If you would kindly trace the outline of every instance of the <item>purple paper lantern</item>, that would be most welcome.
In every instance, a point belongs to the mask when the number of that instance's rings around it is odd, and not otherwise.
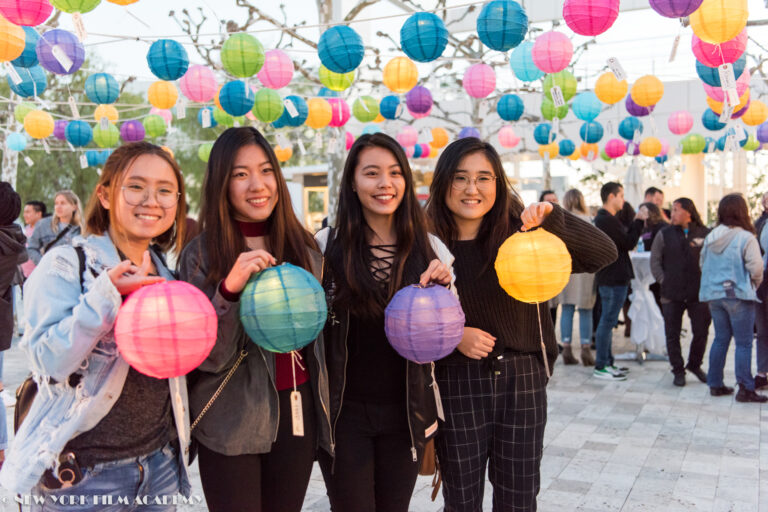
[[[465,127],[460,130],[458,135],[458,139],[470,137],[481,138],[480,131],[473,127]]]
[[[655,109],[655,105],[648,107],[642,107],[638,105],[632,100],[631,95],[628,94],[626,97],[625,104],[626,109],[629,114],[635,117],[643,117],[648,115]]]
[[[629,155],[634,156],[638,156],[640,153],[640,145],[635,143],[632,141],[628,141],[626,144],[626,153]]]
[[[53,29],[43,34],[38,41],[36,45],[36,52],[40,65],[45,69],[56,74],[64,75],[74,73],[79,70],[83,63],[85,58],[85,51],[83,45],[73,33],[60,29]],[[59,48],[64,57],[59,60],[54,55],[54,50],[55,46]]]
[[[56,139],[61,140],[66,140],[65,132],[68,122],[69,121],[63,120],[57,120],[54,124],[54,130],[53,134]]]
[[[423,364],[441,359],[452,353],[461,341],[464,329],[465,317],[458,299],[453,293],[443,286],[431,285],[424,287],[417,285],[411,285],[397,292],[385,310],[385,332],[392,347],[403,357],[416,363]]]
[[[768,143],[768,122],[765,122],[758,126],[756,136],[758,141],[762,143]]]
[[[748,110],[750,106],[751,102],[751,96],[750,98],[745,106],[737,112],[734,113],[731,117],[731,119],[738,119],[742,117]]]
[[[431,93],[426,87],[420,86],[414,86],[406,95],[406,104],[408,109],[412,112],[418,114],[423,114],[428,112],[432,108],[433,100]]]
[[[650,0],[650,7],[660,15],[671,18],[680,18],[688,16],[698,9],[704,0]]]
[[[137,142],[143,140],[145,137],[145,130],[143,124],[137,120],[130,120],[125,122],[121,125],[120,132],[121,138],[126,142]]]

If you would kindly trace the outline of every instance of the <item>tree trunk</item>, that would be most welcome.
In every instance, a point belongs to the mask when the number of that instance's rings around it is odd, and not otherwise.
[[[338,205],[341,180],[346,159],[346,140],[341,129],[335,129],[333,135],[336,139],[336,146],[333,152],[328,152],[328,190],[329,194],[328,219],[328,226],[336,226],[336,217]]]

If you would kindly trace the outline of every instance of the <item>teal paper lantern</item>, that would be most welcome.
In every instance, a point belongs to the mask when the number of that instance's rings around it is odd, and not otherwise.
[[[304,124],[308,116],[308,106],[306,102],[302,97],[294,95],[290,95],[285,98],[286,101],[290,101],[296,110],[296,116],[291,115],[292,113],[287,107],[280,118],[283,119],[287,126],[298,127]]]
[[[505,52],[519,45],[523,40],[528,29],[528,17],[521,5],[512,0],[494,0],[484,5],[477,19],[477,32],[480,39],[485,45],[494,50]]]
[[[284,107],[280,94],[273,89],[267,88],[262,88],[255,94],[254,103],[252,110],[253,115],[260,121],[266,123],[270,123],[278,120],[283,115]]]
[[[604,134],[604,130],[602,126],[599,122],[593,121],[591,122],[584,122],[580,128],[580,136],[585,143],[591,144],[599,142],[602,138]]]
[[[720,122],[719,118],[720,116],[714,112],[711,108],[707,108],[702,115],[702,123],[705,128],[710,131],[718,131],[726,127],[725,123]]]
[[[619,125],[619,135],[623,138],[627,140],[631,140],[635,137],[635,132],[642,134],[643,130],[642,123],[635,117],[626,117]]]
[[[262,348],[272,352],[285,353],[301,349],[316,339],[325,324],[327,317],[327,307],[323,288],[313,275],[300,267],[286,263],[279,266],[267,268],[251,277],[241,295],[240,304],[240,318],[246,332],[252,341]]]
[[[546,145],[551,143],[555,140],[557,135],[552,130],[552,125],[549,123],[539,123],[534,130],[534,138],[538,145]]]
[[[318,49],[319,57],[323,65],[330,70],[336,73],[347,73],[352,71],[358,67],[362,61],[364,54],[364,48],[362,39],[353,29],[347,26],[342,25],[332,27],[326,30],[321,36],[318,43]]]
[[[219,101],[221,106],[224,111],[232,116],[242,116],[248,113],[254,106],[255,96],[253,92],[244,81],[237,80],[226,83],[221,89],[219,95]]]
[[[594,121],[599,115],[601,113],[603,104],[592,91],[587,91],[579,94],[574,98],[571,107],[575,116],[582,121]]]
[[[497,107],[497,113],[504,121],[518,121],[524,112],[524,104],[522,99],[517,94],[504,94],[499,100]]]
[[[214,107],[210,106],[201,108],[198,112],[197,119],[200,126],[203,126],[203,115],[204,117],[203,111],[209,111],[210,125],[207,127],[211,128],[217,126],[218,122],[214,117]]]
[[[419,12],[409,17],[403,25],[400,32],[401,47],[408,57],[417,62],[430,62],[441,56],[448,42],[448,32],[442,20],[435,13]]]
[[[532,54],[533,42],[525,41],[518,46],[510,55],[510,66],[518,79],[525,82],[531,82],[540,79],[544,76],[544,72],[539,69],[533,62]]]
[[[700,79],[705,83],[713,87],[721,87],[721,85],[718,68],[706,66],[697,60],[695,64],[697,73]],[[746,53],[745,53],[731,65],[734,72],[734,77],[738,80],[746,68]]]
[[[162,80],[171,81],[181,78],[186,72],[189,66],[189,61],[187,53],[183,46],[175,40],[167,39],[159,39],[152,44],[147,55],[147,62],[153,74]]]
[[[80,120],[73,120],[68,123],[65,132],[66,140],[75,147],[83,147],[90,143],[93,137],[93,131],[91,127],[87,122]]]
[[[386,119],[391,120],[398,119],[402,113],[403,108],[400,108],[400,100],[398,96],[394,95],[390,95],[384,97],[381,101],[379,107],[380,114]]]
[[[117,101],[120,92],[120,88],[118,83],[112,75],[105,73],[96,73],[87,78],[85,84],[85,92],[90,101],[99,104],[111,104]]]
[[[19,67],[27,68],[38,64],[38,60],[36,52],[36,46],[39,36],[34,28],[25,25],[23,28],[25,36],[25,46],[22,54],[11,62],[14,66]]]
[[[574,142],[568,139],[564,139],[559,142],[559,154],[564,157],[568,157],[572,155],[576,148]]]
[[[47,89],[47,77],[45,72],[40,65],[35,65],[28,68],[18,67],[14,66],[14,68],[22,80],[18,85],[12,81],[10,75],[6,77],[10,88],[16,94],[24,98],[39,96]]]
[[[17,133],[10,133],[6,138],[6,145],[9,150],[15,151],[19,152],[25,150],[27,142],[26,138],[23,134]]]

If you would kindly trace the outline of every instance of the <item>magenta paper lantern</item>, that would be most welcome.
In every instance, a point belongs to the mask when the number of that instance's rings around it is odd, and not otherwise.
[[[406,95],[406,104],[409,111],[413,113],[422,114],[428,112],[431,108],[433,103],[433,99],[430,91],[426,87],[420,86],[414,86]]]
[[[625,154],[626,148],[624,141],[615,137],[607,142],[604,149],[606,154],[612,159],[621,157]]]
[[[354,143],[355,139],[354,135],[350,132],[347,131],[345,135],[346,149],[346,150],[350,150],[352,146]]]
[[[503,148],[513,148],[520,142],[520,138],[516,135],[512,126],[505,126],[500,129],[498,136],[499,142]]]
[[[483,63],[478,63],[471,66],[465,71],[463,79],[463,87],[470,96],[476,98],[485,98],[493,92],[496,86],[496,76],[492,67]]]
[[[143,140],[145,137],[145,130],[142,122],[135,120],[130,120],[123,123],[120,128],[120,135],[124,142],[135,142]]]
[[[692,50],[697,60],[703,64],[710,67],[717,67],[725,63],[733,63],[740,58],[746,49],[748,39],[747,30],[745,27],[735,38],[720,44],[712,44],[703,41],[694,34],[692,37]]]
[[[693,125],[693,118],[689,112],[680,110],[671,114],[668,120],[668,127],[671,132],[677,135],[682,135],[688,133],[691,129]]]
[[[57,120],[54,124],[54,130],[53,134],[56,139],[64,141],[66,138],[65,132],[68,121],[64,120]]]
[[[53,7],[48,0],[0,0],[0,14],[9,21],[15,25],[28,26],[36,26],[45,22],[52,12]]]
[[[420,144],[421,148],[421,158],[429,158],[431,150],[430,144],[426,143],[422,143]]]
[[[627,111],[631,116],[638,117],[643,117],[648,115],[654,110],[655,106],[646,107],[642,107],[636,104],[632,99],[630,94],[627,94],[625,101],[625,106]]]
[[[422,364],[442,359],[455,350],[463,336],[465,316],[458,299],[452,292],[443,286],[431,285],[424,287],[417,285],[412,285],[402,289],[395,294],[385,310],[385,332],[392,347],[403,357],[411,361]]]
[[[328,103],[331,105],[332,117],[329,126],[334,127],[340,127],[345,125],[351,117],[351,112],[348,103],[342,98],[335,97],[337,98],[327,98]]]
[[[741,97],[746,91],[750,85],[751,77],[749,70],[745,68],[743,72],[736,81],[736,87],[738,96]],[[722,88],[713,86],[702,82],[705,91],[707,96],[721,103],[725,101],[725,96]]]
[[[662,148],[658,156],[664,156],[668,154],[669,148],[669,143],[666,139],[662,138],[661,137],[660,141]]]
[[[289,84],[293,76],[294,68],[293,62],[289,56],[281,50],[277,49],[273,49],[266,52],[263,66],[257,75],[259,79],[265,87],[273,89],[279,89]]]
[[[159,109],[156,107],[151,107],[149,114],[152,115],[158,115],[163,118],[166,124],[171,122],[173,117],[171,110],[167,109]]]
[[[640,153],[640,148],[639,144],[637,144],[630,140],[631,141],[627,141],[626,146],[626,153],[629,155],[634,156],[638,156]]]
[[[397,141],[404,147],[410,147],[414,146],[417,142],[418,138],[418,133],[416,129],[410,126],[404,126],[396,136]]]
[[[650,0],[650,7],[660,15],[671,18],[682,18],[688,16],[698,9],[704,0]]]
[[[185,375],[199,366],[208,356],[216,341],[218,317],[211,303],[204,293],[191,284],[181,281],[171,281],[138,288],[123,303],[118,312],[114,330],[115,340],[121,355],[132,367],[141,373],[156,378],[171,378]]]
[[[191,101],[201,103],[206,103],[210,101],[215,97],[218,90],[218,85],[213,72],[210,68],[202,65],[194,65],[189,67],[186,73],[179,80],[179,86],[183,95]]]
[[[532,49],[532,59],[537,68],[546,73],[556,73],[565,69],[569,64],[573,54],[573,46],[571,41],[565,34],[555,31],[550,31],[544,33],[537,38]]]
[[[567,26],[576,33],[587,36],[593,36],[601,34],[608,30],[613,24],[617,18],[619,13],[620,0],[565,0],[563,7],[563,16]]]

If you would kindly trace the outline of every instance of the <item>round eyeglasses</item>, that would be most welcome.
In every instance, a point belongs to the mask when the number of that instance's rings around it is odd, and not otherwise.
[[[473,179],[465,175],[457,174],[453,176],[452,183],[452,188],[458,191],[464,191],[469,187],[470,183],[474,183],[477,189],[483,191],[487,191],[494,187],[496,178],[495,176],[487,175],[482,175],[478,176]]]
[[[125,201],[132,206],[138,206],[143,204],[148,200],[151,189],[137,184],[134,184],[121,187]],[[164,209],[170,209],[177,205],[180,197],[181,193],[165,187],[154,189],[154,196],[155,200],[160,207]]]

